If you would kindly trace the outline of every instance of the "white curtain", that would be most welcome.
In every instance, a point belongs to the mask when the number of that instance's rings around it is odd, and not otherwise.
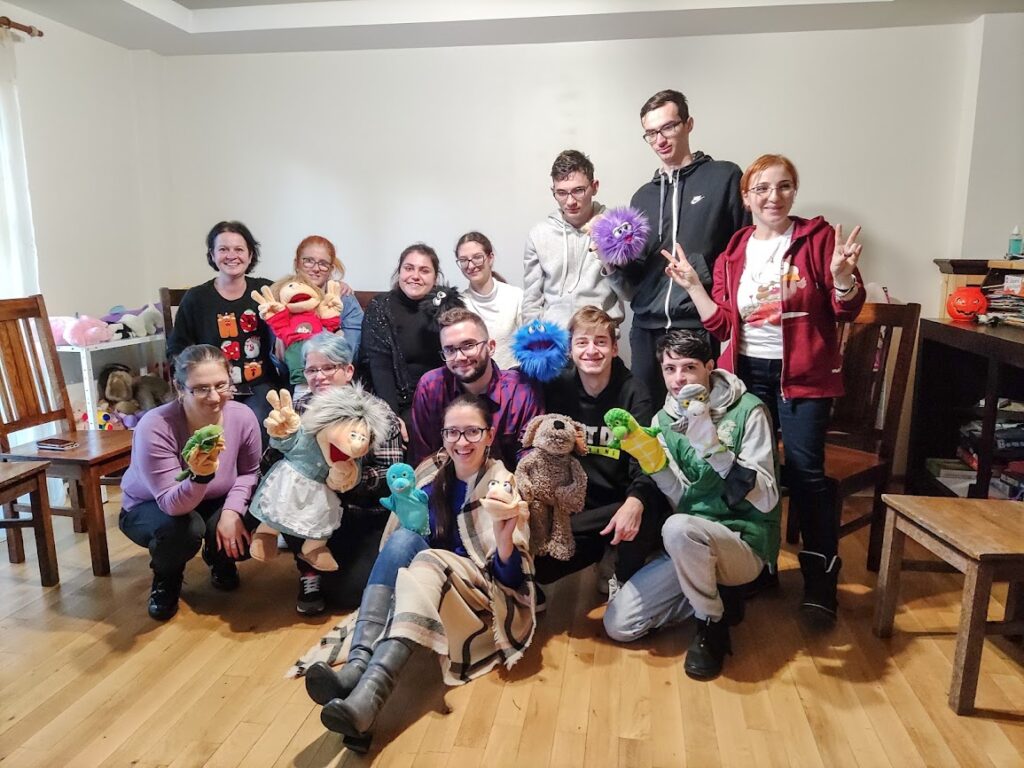
[[[31,295],[39,291],[37,260],[19,105],[16,86],[15,57],[15,40],[10,30],[0,29],[0,299]]]

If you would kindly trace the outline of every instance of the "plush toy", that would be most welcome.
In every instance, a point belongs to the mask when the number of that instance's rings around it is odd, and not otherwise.
[[[77,318],[66,316],[51,316],[49,320],[51,332],[56,346],[62,346],[70,344],[66,337],[66,330]]]
[[[564,415],[547,414],[534,417],[527,425],[523,437],[523,448],[534,448],[519,463],[515,472],[515,480],[521,494],[528,506],[531,549],[535,555],[547,554],[559,560],[569,560],[575,552],[575,542],[572,535],[570,516],[583,510],[586,496],[587,478],[582,466],[573,453],[586,454],[584,426]]]
[[[273,409],[264,423],[271,438],[271,445],[283,453],[284,459],[273,465],[258,487],[250,504],[250,512],[261,521],[253,535],[249,551],[254,559],[267,560],[277,555],[278,532],[285,533],[305,540],[298,556],[320,571],[338,570],[338,565],[325,543],[340,524],[342,509],[335,491],[344,492],[357,486],[360,476],[360,458],[382,446],[391,426],[388,409],[382,401],[368,393],[358,384],[336,387],[313,397],[301,419],[294,410],[288,390],[268,393],[267,398]]]
[[[426,316],[428,328],[439,333],[440,328],[437,321],[441,314],[450,309],[458,307],[465,308],[465,302],[459,289],[453,286],[441,285],[433,289],[419,304],[420,311]]]
[[[650,230],[648,219],[644,213],[632,207],[621,207],[608,210],[593,221],[590,231],[591,238],[599,258],[606,264],[616,267],[620,267],[638,259],[642,255]]]
[[[133,385],[133,377],[128,367],[121,364],[116,363],[105,366],[101,371],[98,378],[99,408],[103,410],[116,412],[120,414],[136,414],[140,409],[140,403],[134,398]]]
[[[102,409],[99,409],[96,413],[96,418],[98,429],[106,431],[119,431],[127,429],[129,425],[124,422],[130,417]],[[81,418],[88,424],[88,416],[84,413]]]
[[[109,326],[100,320],[82,314],[64,327],[64,337],[68,344],[79,346],[90,346],[111,341],[113,333]]]
[[[426,537],[429,532],[428,498],[426,493],[415,486],[415,472],[412,466],[404,463],[396,463],[389,468],[386,475],[387,484],[392,494],[379,500],[385,509],[394,513],[403,527]]]
[[[223,428],[219,425],[214,424],[201,427],[190,436],[181,452],[181,457],[186,463],[190,462],[193,452],[211,453],[218,442],[223,443]],[[178,481],[184,481],[191,473],[191,469],[185,469],[174,478]]]
[[[514,475],[504,479],[494,479],[490,481],[484,497],[480,501],[481,508],[496,520],[506,520],[518,517],[521,524],[529,520],[529,506],[522,498],[517,489]]]
[[[143,375],[135,378],[133,384],[133,397],[138,403],[141,411],[146,411],[173,400],[174,396],[170,386],[165,380],[160,377],[152,375]]]
[[[263,287],[262,292],[252,291],[251,296],[259,306],[259,313],[285,345],[285,362],[290,372],[291,384],[304,383],[302,372],[302,343],[324,330],[335,332],[339,329],[342,304],[340,294],[340,282],[328,281],[326,294],[296,275],[291,275],[267,287]]]
[[[121,305],[113,307],[109,313],[100,319],[112,325],[114,333],[118,338],[132,338],[153,335],[163,330],[163,318],[162,311],[158,305],[148,304],[136,310],[127,310]]]
[[[569,332],[557,324],[539,319],[535,319],[515,332],[512,339],[512,352],[519,363],[521,372],[527,376],[543,383],[549,382],[558,376],[568,363],[569,341]]]
[[[667,464],[667,457],[663,447],[657,438],[661,431],[658,427],[643,428],[627,410],[614,408],[606,412],[603,420],[612,431],[613,439],[608,446],[612,448],[620,448],[636,458],[642,470],[649,475],[664,468]]]

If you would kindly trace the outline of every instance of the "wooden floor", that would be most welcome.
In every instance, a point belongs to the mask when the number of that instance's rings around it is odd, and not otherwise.
[[[86,537],[72,533],[68,520],[55,520],[62,584],[41,589],[28,536],[29,563],[0,563],[0,761],[3,766],[478,766],[764,766],[1022,766],[1024,756],[1024,653],[1006,640],[986,641],[975,717],[957,717],[945,704],[960,600],[960,576],[907,573],[894,638],[882,642],[870,633],[873,576],[864,574],[864,536],[843,541],[842,619],[830,635],[808,634],[794,619],[801,586],[792,553],[783,554],[781,590],[749,603],[747,620],[732,633],[735,651],[722,678],[706,685],[684,677],[681,660],[693,627],[670,629],[631,647],[614,646],[601,635],[602,602],[590,570],[548,589],[549,608],[526,659],[510,672],[494,673],[459,689],[443,690],[435,661],[425,653],[415,656],[379,723],[374,752],[362,759],[342,749],[339,738],[325,731],[300,681],[281,678],[288,665],[333,624],[334,616],[305,620],[294,612],[296,576],[285,557],[268,566],[245,563],[239,593],[217,593],[199,559],[190,564],[179,616],[161,626],[145,615],[149,558],[116,530],[115,504],[109,506],[112,577],[91,576]]]

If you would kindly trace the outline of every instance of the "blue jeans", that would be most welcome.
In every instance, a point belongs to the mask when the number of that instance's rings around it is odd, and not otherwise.
[[[431,548],[426,538],[405,528],[398,528],[391,534],[378,554],[368,579],[367,585],[384,585],[394,589],[399,569],[408,566],[419,552]]]
[[[835,509],[833,492],[826,478],[824,469],[825,439],[831,415],[832,398],[783,398],[781,390],[782,361],[747,357],[741,355],[738,359],[738,374],[749,390],[768,406],[776,430],[781,429],[785,456],[784,480],[790,492],[790,514],[796,513],[800,522],[801,536],[805,550],[822,554],[829,558],[837,554],[839,521]]]

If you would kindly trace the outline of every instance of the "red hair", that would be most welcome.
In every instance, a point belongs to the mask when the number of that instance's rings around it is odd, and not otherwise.
[[[752,179],[769,168],[779,165],[783,167],[791,176],[795,187],[799,188],[799,175],[792,161],[783,155],[779,154],[764,154],[756,159],[744,172],[741,179],[740,188],[742,192],[748,192]]]
[[[319,235],[311,235],[303,239],[296,248],[296,252],[294,264],[295,270],[298,272],[302,251],[309,246],[320,246],[326,249],[333,263],[333,267],[332,271],[337,271],[343,279],[345,272],[344,266],[337,257],[335,247],[331,241]]]

